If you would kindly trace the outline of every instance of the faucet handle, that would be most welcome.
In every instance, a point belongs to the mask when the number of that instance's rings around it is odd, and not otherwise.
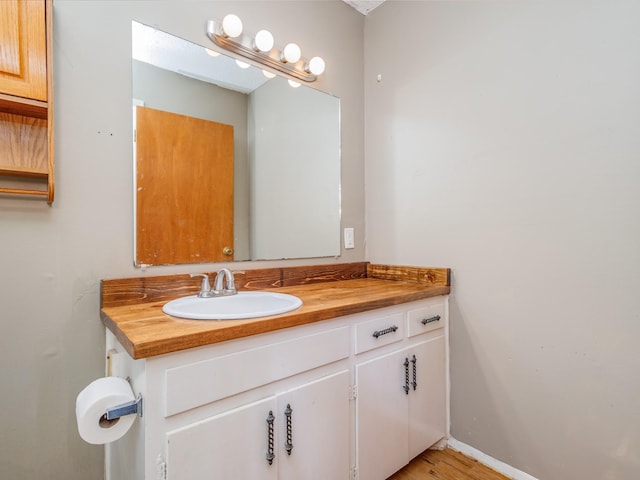
[[[228,279],[227,288],[230,291],[236,293],[235,279],[235,275],[238,274],[245,274],[245,271],[231,271]]]
[[[198,274],[190,273],[190,277],[203,277],[201,285],[200,291],[198,294],[199,297],[207,297],[211,295],[211,290],[209,276],[206,274]]]

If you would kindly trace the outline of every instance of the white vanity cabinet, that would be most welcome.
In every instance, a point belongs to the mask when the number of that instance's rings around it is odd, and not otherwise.
[[[303,478],[311,480],[339,479],[348,478],[350,465],[350,404],[348,395],[351,376],[349,370],[343,370],[335,374],[301,386],[279,397],[279,412],[280,416],[278,445],[285,447],[280,449],[279,462],[279,480],[298,480]]]
[[[267,414],[277,409],[274,396],[269,398],[236,408],[204,420],[190,424],[170,432],[166,435],[167,445],[166,474],[168,479],[242,478],[259,478],[267,480],[275,480],[277,476],[277,469],[266,461]]]
[[[423,303],[420,308],[408,311],[406,328],[409,339],[397,340],[398,347],[391,351],[378,354],[374,350],[373,357],[356,363],[355,376],[357,387],[356,412],[357,461],[359,478],[370,480],[385,479],[404,466],[413,458],[447,435],[447,416],[446,337],[445,333],[446,315],[446,305],[442,297],[437,297]],[[380,324],[376,325],[371,322],[359,326],[363,332],[358,336],[368,336],[374,339],[381,332],[398,329],[384,335],[396,335],[401,327],[382,318]]]
[[[447,435],[447,371],[446,348],[447,296],[440,296],[206,346],[133,361],[109,331],[107,337],[113,376],[130,377],[134,392],[144,397],[143,415],[123,438],[106,446],[106,480],[196,480],[200,479],[269,480],[372,480],[386,478],[418,454]],[[439,316],[423,325],[421,320]]]
[[[123,438],[106,446],[106,478],[110,480],[155,480],[244,479],[251,480],[348,479],[351,466],[351,407],[350,396],[352,377],[349,361],[351,350],[351,328],[334,320],[229,341],[204,347],[133,361],[109,332],[107,339],[107,348],[113,361],[113,375],[130,378],[135,392],[144,396],[143,415]]]
[[[349,404],[346,394],[349,384],[349,373],[347,369],[337,373],[305,384],[278,395],[232,409],[204,420],[167,433],[167,478],[172,480],[189,479],[280,479],[285,480],[341,478],[347,478],[349,469]]]

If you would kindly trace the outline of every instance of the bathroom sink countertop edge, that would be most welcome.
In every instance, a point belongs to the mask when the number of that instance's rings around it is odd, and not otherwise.
[[[302,306],[291,312],[272,316],[238,320],[210,321],[182,319],[164,314],[162,308],[166,301],[151,302],[101,308],[101,317],[104,324],[117,338],[133,359],[140,359],[272,331],[306,324],[449,293],[451,288],[447,285],[428,285],[372,278],[362,278],[277,288],[277,292],[295,295],[303,301]]]

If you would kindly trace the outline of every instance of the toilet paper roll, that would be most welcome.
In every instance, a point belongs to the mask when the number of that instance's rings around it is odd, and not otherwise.
[[[79,435],[87,442],[93,444],[103,444],[115,441],[124,436],[135,420],[136,415],[128,415],[112,420],[106,420],[106,410],[133,400],[135,397],[130,385],[125,379],[117,377],[104,377],[96,380],[91,383],[80,392],[76,400],[76,413]]]

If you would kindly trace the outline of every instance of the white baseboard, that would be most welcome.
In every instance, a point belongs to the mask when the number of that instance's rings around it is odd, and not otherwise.
[[[448,447],[460,452],[474,459],[500,473],[515,480],[539,480],[534,477],[503,462],[492,457],[462,442],[450,437],[447,442]]]

